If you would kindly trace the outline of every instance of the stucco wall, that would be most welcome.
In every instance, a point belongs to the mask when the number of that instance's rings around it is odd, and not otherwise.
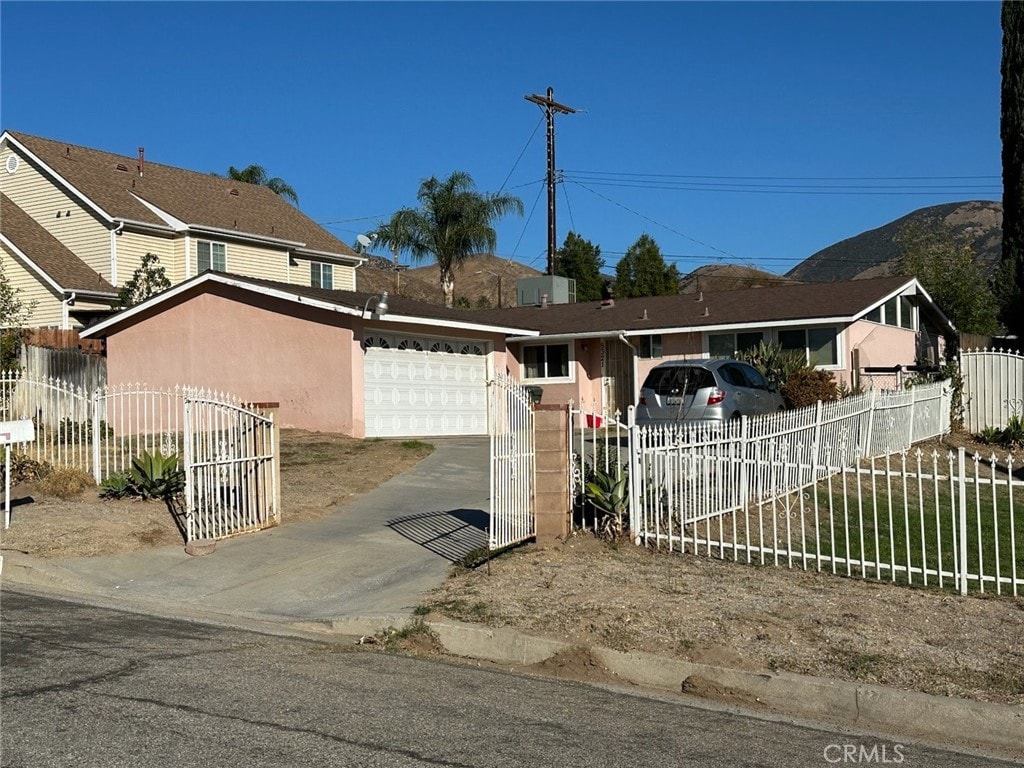
[[[859,349],[860,367],[885,367],[899,365],[911,365],[915,363],[917,340],[917,333],[912,330],[861,320],[852,324],[847,330],[847,359],[843,362],[846,368],[850,367],[849,351]]]
[[[363,436],[353,414],[353,360],[359,356],[358,395],[362,395],[361,351],[355,343],[349,317],[303,307],[225,289],[217,294],[207,293],[190,298],[107,338],[108,380],[111,384],[140,381],[156,386],[196,385],[229,392],[251,402],[280,402],[280,425]]]

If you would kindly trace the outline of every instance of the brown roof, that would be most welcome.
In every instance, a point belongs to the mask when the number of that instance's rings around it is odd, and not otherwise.
[[[165,222],[139,201],[136,196],[189,225],[211,227],[238,232],[241,237],[247,234],[302,243],[306,249],[344,256],[358,256],[352,249],[268,188],[151,162],[147,158],[140,176],[138,157],[123,156],[85,147],[10,131],[9,135],[26,148],[111,217],[164,226]]]
[[[262,288],[360,311],[364,310],[369,300],[367,320],[377,304],[372,300],[380,295],[374,292],[331,290],[214,271],[207,271],[150,298],[141,304],[112,316],[102,328],[89,330],[97,333],[97,337],[108,335],[111,328],[122,328],[122,322],[131,323],[135,314],[160,303],[166,296],[189,291],[193,284],[208,284],[199,291],[216,290],[218,285],[227,280],[256,291]],[[418,319],[448,321],[473,326],[498,326],[502,332],[518,334],[530,330],[524,326],[510,326],[504,323],[495,323],[481,317],[478,313],[447,308],[441,305],[388,294],[388,315],[397,315],[409,317],[413,323]]]
[[[539,330],[542,335],[599,334],[620,331],[632,333],[674,328],[694,328],[731,325],[767,325],[788,321],[813,321],[819,318],[852,317],[907,283],[911,278],[903,276],[825,283],[783,285],[715,292],[704,291],[702,296],[690,294],[614,300],[614,306],[602,308],[602,302],[552,305],[546,308],[530,307],[473,312],[481,321]]]
[[[62,290],[85,291],[117,294],[117,289],[99,275],[52,235],[16,205],[4,194],[0,193],[0,218],[3,234],[27,257],[52,279]]]

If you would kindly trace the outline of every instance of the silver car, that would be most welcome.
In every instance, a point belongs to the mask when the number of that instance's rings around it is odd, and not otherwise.
[[[705,359],[701,360],[681,360],[662,363],[650,371],[643,384],[636,412],[636,422],[643,424],[666,424],[684,421],[719,422],[745,415],[749,416],[774,412],[784,408],[784,401],[776,388],[770,384],[760,372],[749,364],[730,359]]]

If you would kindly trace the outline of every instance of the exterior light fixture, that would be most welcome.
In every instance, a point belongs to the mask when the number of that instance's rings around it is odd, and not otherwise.
[[[388,311],[388,294],[386,290],[377,296],[373,296],[369,297],[364,305],[363,313],[364,317],[371,302],[376,301],[374,312],[379,317],[384,316]]]

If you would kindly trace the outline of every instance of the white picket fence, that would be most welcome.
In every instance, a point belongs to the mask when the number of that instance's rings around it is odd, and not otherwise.
[[[964,383],[964,413],[965,427],[976,434],[987,427],[1005,428],[1011,416],[1024,417],[1024,355],[1001,349],[978,349],[960,351],[960,365]]]
[[[717,426],[629,427],[585,407],[570,406],[571,487],[576,527],[599,529],[598,512],[587,504],[584,491],[587,478],[600,471],[609,475],[626,466],[630,482],[630,530],[637,544],[751,563],[817,570],[861,578],[1018,596],[1024,593],[1024,542],[1024,487],[1019,460],[965,456],[965,451],[922,453],[911,445],[949,432],[951,391],[946,381],[893,392],[876,393]]]
[[[1024,480],[1014,478],[1014,459],[966,457],[962,448],[956,453],[905,452],[881,458],[861,459],[837,472],[823,464],[817,481],[779,496],[757,499],[746,506],[699,520],[681,521],[666,508],[658,510],[641,537],[642,544],[754,564],[782,566],[911,585],[949,587],[967,595],[969,591],[1024,595]]]
[[[771,498],[799,489],[866,456],[882,456],[908,449],[914,443],[944,434],[949,430],[950,387],[940,381],[899,392],[871,392],[829,403],[756,417],[746,417],[717,425],[637,426],[631,410],[629,435],[631,531],[641,538],[656,530],[666,511],[680,524],[740,509],[754,501]]]
[[[145,452],[177,455],[185,472],[185,511],[188,540],[225,537],[278,524],[280,517],[279,441],[273,415],[244,404],[235,396],[192,387],[152,388],[142,384],[128,384],[87,391],[56,379],[10,373],[0,375],[0,420],[30,419],[35,423],[36,441],[15,448],[30,459],[57,467],[74,468],[91,474],[97,483],[131,468],[132,460]]]
[[[489,549],[496,550],[521,542],[535,535],[535,518],[536,458],[533,402],[529,391],[506,375],[497,375],[488,384],[489,393],[490,473],[490,520],[488,538]]]

